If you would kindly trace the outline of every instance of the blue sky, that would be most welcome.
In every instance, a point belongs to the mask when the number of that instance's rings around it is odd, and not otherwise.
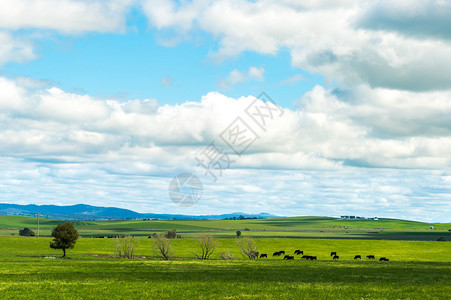
[[[349,214],[443,222],[450,222],[451,200],[451,47],[448,17],[451,7],[447,2],[430,0],[363,3],[351,0],[293,1],[289,0],[229,1],[115,0],[111,1],[39,0],[5,0],[0,3],[0,165],[0,202],[70,205],[80,203],[128,208],[141,212],[194,214],[214,214],[240,211],[251,213],[266,212],[281,215],[334,215]],[[169,197],[168,186],[173,177],[182,172],[194,173],[203,182],[203,196],[195,206],[185,207],[176,206]],[[238,156],[224,138],[238,117],[252,130],[255,140]],[[245,111],[258,106],[263,110],[271,105],[255,99],[263,91],[281,107],[261,128]],[[221,164],[215,160],[206,171],[198,160],[212,142],[221,150]]]
[[[124,33],[89,33],[82,35],[70,36],[44,30],[45,37],[35,46],[37,58],[24,64],[11,62],[6,64],[2,70],[4,74],[11,78],[20,77],[29,77],[50,81],[52,85],[67,90],[107,98],[114,98],[121,100],[154,98],[163,104],[174,104],[189,101],[199,101],[201,97],[211,91],[219,90],[226,95],[233,97],[252,95],[256,96],[262,91],[272,94],[277,94],[278,103],[285,107],[294,107],[294,101],[317,84],[323,84],[323,77],[319,74],[312,74],[292,66],[289,51],[282,50],[273,55],[264,55],[246,51],[237,56],[220,61],[211,56],[219,47],[218,43],[207,33],[196,31],[194,39],[181,42],[175,45],[166,46],[159,41],[166,36],[170,37],[176,34],[169,30],[162,33],[148,25],[147,17],[135,7],[128,15]],[[249,80],[228,86],[222,87],[219,82],[227,78],[231,71],[236,70],[245,72],[251,65],[265,70],[264,80]],[[37,34],[34,30],[18,31],[18,35]]]

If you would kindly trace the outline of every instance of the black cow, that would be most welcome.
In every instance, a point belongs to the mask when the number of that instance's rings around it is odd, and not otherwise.
[[[282,254],[279,252],[275,252],[274,254],[273,252],[273,257],[275,256],[279,256]]]
[[[382,257],[378,260],[381,261],[388,261],[390,260],[384,257]]]
[[[313,260],[317,260],[317,256],[310,256],[310,258],[308,259]]]
[[[308,259],[311,257],[307,255],[304,255],[300,258],[303,259]]]
[[[369,255],[365,257],[367,257],[367,259],[375,259],[375,256],[373,255]]]
[[[333,257],[334,261],[335,259],[339,259],[339,256],[335,255]]]
[[[284,259],[290,260],[294,260],[294,256],[286,255],[285,254]]]
[[[260,258],[267,258],[267,254],[262,254],[261,253]]]
[[[303,251],[299,250],[295,250],[295,252],[293,252],[297,255],[303,254]]]
[[[355,255],[354,259],[361,259],[361,255]]]
[[[330,256],[336,256],[337,254],[337,252],[332,252],[331,251]]]
[[[285,251],[279,251],[280,254],[285,254]]]

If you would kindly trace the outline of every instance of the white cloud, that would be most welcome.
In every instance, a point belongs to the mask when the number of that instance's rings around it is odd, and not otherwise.
[[[100,32],[112,32],[123,31],[125,28],[125,16],[131,4],[135,2],[134,0],[92,1],[52,0],[4,0],[0,2],[0,28],[12,30],[27,29],[44,29],[55,30],[63,33],[74,34],[91,31]]]
[[[55,88],[43,90],[28,89],[11,80],[0,78],[0,125],[1,187],[9,192],[0,198],[27,199],[32,196],[38,203],[111,205],[154,212],[211,213],[218,211],[267,211],[283,215],[300,214],[338,215],[351,212],[359,215],[416,218],[425,219],[417,213],[418,208],[430,210],[430,220],[446,221],[449,214],[449,171],[451,167],[451,137],[448,119],[439,116],[451,114],[451,107],[441,97],[451,96],[436,92],[413,93],[363,87],[353,92],[327,90],[318,86],[301,98],[297,110],[284,109],[284,115],[271,121],[265,133],[247,118],[244,109],[256,99],[252,97],[230,98],[218,93],[209,93],[199,102],[188,102],[178,105],[160,105],[153,99],[122,102],[69,93]],[[233,155],[231,169],[225,170],[215,185],[194,158],[213,140],[218,146],[225,147],[218,135],[238,116],[244,118],[261,137],[240,157]],[[166,192],[168,181],[179,171],[196,172],[204,183],[205,193],[199,205],[189,210],[181,210],[171,204]],[[122,199],[133,199],[132,205]],[[399,111],[406,112],[400,120]],[[423,202],[425,198],[435,201]]]
[[[34,52],[32,43],[25,38],[15,37],[10,34],[10,33],[0,30],[0,65],[1,65],[7,62],[17,62],[22,63],[26,62],[35,58],[36,56]]]
[[[219,80],[217,84],[220,90],[228,90],[233,86],[248,81],[252,80],[263,81],[264,79],[264,74],[265,70],[264,67],[259,67],[251,66],[247,72],[243,72],[236,69],[230,72],[227,78]]]
[[[323,74],[330,82],[336,82],[344,87],[350,87],[356,84],[367,84],[373,87],[379,87],[410,90],[439,90],[448,89],[451,78],[451,45],[448,38],[438,34],[430,34],[435,38],[426,40],[421,36],[403,32],[403,28],[394,28],[394,31],[382,31],[370,24],[359,24],[360,19],[368,14],[368,7],[363,1],[341,1],[331,6],[329,1],[310,1],[298,4],[292,1],[282,1],[263,0],[251,2],[242,0],[232,1],[202,1],[186,2],[179,6],[173,1],[167,0],[163,2],[172,8],[163,14],[148,13],[151,23],[158,28],[172,28],[184,35],[191,31],[198,29],[212,34],[219,42],[220,48],[214,56],[219,59],[235,56],[245,51],[252,51],[264,54],[275,54],[283,48],[291,52],[293,65],[310,72]],[[386,1],[378,5],[383,7],[385,12],[395,11],[400,14],[404,12],[401,6],[392,1]],[[420,7],[426,11],[440,12],[436,1],[422,1]],[[421,19],[424,14],[415,12],[408,22],[432,23]],[[428,31],[435,31],[435,27],[444,28],[438,20]],[[398,26],[388,24],[389,29]],[[413,1],[403,1],[408,4]],[[180,24],[190,24],[185,27]]]
[[[236,117],[246,118],[244,110],[255,98],[250,96],[233,99],[218,93],[210,93],[203,97],[201,102],[188,102],[178,105],[159,105],[158,101],[150,99],[121,102],[114,100],[101,100],[90,96],[68,93],[56,88],[44,90],[27,89],[10,80],[0,77],[0,87],[3,91],[0,97],[0,120],[3,129],[0,133],[0,151],[2,155],[22,157],[48,157],[63,160],[67,157],[90,160],[107,154],[116,159],[126,158],[136,161],[149,161],[158,168],[172,168],[181,162],[185,165],[194,164],[193,156],[213,140],[221,144],[219,136]],[[367,167],[408,168],[434,169],[451,168],[451,127],[448,117],[451,113],[450,94],[441,92],[402,92],[384,89],[373,89],[363,86],[351,92],[328,90],[318,86],[300,98],[298,110],[284,109],[284,115],[273,120],[264,133],[250,118],[246,119],[260,137],[234,165],[239,168],[276,169],[340,169],[347,165]],[[159,160],[152,155],[158,154]]]

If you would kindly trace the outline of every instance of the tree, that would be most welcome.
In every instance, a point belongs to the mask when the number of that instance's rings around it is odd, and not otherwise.
[[[35,234],[32,230],[28,228],[24,228],[24,229],[19,230],[19,235],[22,236],[35,236]]]
[[[174,229],[170,231],[169,230],[167,234],[165,234],[165,237],[169,239],[181,238],[181,236],[179,235],[177,235],[176,229]]]
[[[241,236],[241,231],[237,230],[239,231],[236,231],[236,234],[238,238]]]
[[[161,234],[159,234],[152,238],[152,240],[154,244],[154,254],[157,256],[166,260],[168,260],[172,259],[173,252],[172,247],[172,240],[168,238]]]
[[[67,222],[63,223],[57,225],[52,231],[51,236],[55,238],[50,243],[50,248],[55,249],[63,249],[63,254],[62,258],[66,256],[66,249],[73,249],[76,242],[79,237],[78,231],[77,231],[72,223]]]
[[[196,242],[199,249],[199,252],[194,254],[200,259],[207,260],[212,255],[216,248],[217,244],[210,232],[209,234],[205,233],[204,234],[195,238]]]
[[[237,245],[240,249],[240,251],[243,257],[252,260],[258,257],[257,244],[253,239],[249,238],[242,238],[244,239],[237,240]]]
[[[115,251],[119,258],[123,257],[124,258],[133,258],[133,254],[135,249],[136,249],[138,243],[133,236],[128,235],[124,237],[116,237],[114,242],[115,250]]]

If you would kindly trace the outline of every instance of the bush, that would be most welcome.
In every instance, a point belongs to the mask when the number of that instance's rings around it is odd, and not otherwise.
[[[168,260],[172,259],[173,255],[172,242],[172,240],[168,238],[164,235],[156,235],[156,236],[152,238],[152,240],[154,244],[154,254],[158,257],[165,259],[163,260]]]
[[[244,228],[243,232],[244,231],[250,231],[250,229],[248,228]]]
[[[440,237],[436,240],[439,241],[446,241],[445,237]]]
[[[244,239],[237,240],[237,245],[240,249],[240,251],[242,255],[245,259],[248,259],[253,260],[258,257],[257,244],[253,239],[249,238],[242,238]]]
[[[19,230],[19,235],[22,236],[35,236],[35,234],[32,230],[28,228],[24,228],[24,229]]]
[[[118,257],[121,258],[133,258],[133,254],[135,249],[136,249],[138,243],[133,236],[126,236],[124,237],[116,237],[114,241],[115,252]]]
[[[234,255],[230,250],[225,250],[227,251],[220,252],[218,256],[219,256],[219,259],[224,260],[232,260],[236,259]]]
[[[212,255],[216,248],[217,244],[217,243],[214,239],[211,233],[204,233],[204,234],[200,236],[195,238],[198,248],[199,248],[197,253],[193,253],[200,259],[207,260]]]

